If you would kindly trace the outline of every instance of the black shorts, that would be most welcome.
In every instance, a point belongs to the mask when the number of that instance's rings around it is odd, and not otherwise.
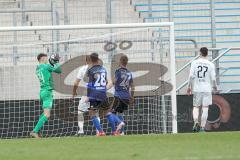
[[[129,104],[129,100],[127,99],[121,99],[117,97],[114,97],[113,104],[112,102],[112,107],[113,113],[119,112],[117,113],[122,113],[126,110],[128,109]]]
[[[106,110],[110,108],[110,106],[108,100],[107,99],[103,101],[95,100],[89,100],[90,104],[90,108],[89,109],[97,110],[100,109]]]

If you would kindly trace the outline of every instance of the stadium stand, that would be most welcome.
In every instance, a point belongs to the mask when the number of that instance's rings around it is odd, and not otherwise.
[[[195,56],[195,53],[191,51],[186,51],[186,48],[192,48],[193,44],[192,41],[196,42],[197,46],[217,47],[218,48],[238,47],[240,42],[240,36],[239,32],[240,28],[240,7],[240,1],[228,0],[221,1],[216,0],[213,8],[211,5],[210,1],[206,0],[197,1],[187,0],[173,0],[173,7],[172,18],[175,23],[175,28],[176,38],[184,41],[176,41],[176,57],[178,61],[178,65],[182,66],[183,65]],[[237,50],[232,50],[225,54],[219,61],[219,70],[221,89],[225,92],[231,92],[231,89],[237,88],[239,91],[239,81],[240,71],[238,65],[240,58],[239,49]],[[168,21],[171,19],[169,11],[169,6],[168,1],[159,1],[153,0],[149,1],[145,0],[133,0],[132,4],[135,10],[144,22]],[[215,21],[213,31],[216,35],[216,44],[214,45],[212,39],[212,19]],[[212,18],[211,12],[211,8],[214,10],[214,14]],[[180,74],[181,77],[187,73]]]
[[[167,0],[123,0],[117,0],[111,1],[110,7],[107,0],[94,0],[90,1],[84,0],[79,1],[75,0],[62,0],[56,1],[42,0],[41,2],[37,0],[9,0],[1,2],[0,21],[0,26],[18,26],[70,24],[86,24],[109,23],[144,22],[161,22],[173,20],[175,22],[176,44],[176,51],[177,65],[178,70],[196,56],[196,52],[195,47],[199,47],[203,46],[221,48],[220,53],[224,51],[224,48],[234,47],[238,47],[240,42],[240,2],[237,0],[216,0],[213,8],[215,15],[211,16],[210,2],[207,0],[174,0],[172,11],[170,8]],[[239,63],[240,61],[240,51],[232,49],[219,59],[219,70],[221,89],[225,92],[234,92],[240,89],[239,83],[240,73]],[[13,48],[0,48],[0,62],[6,65],[21,65],[21,63],[29,63],[29,60],[34,60],[38,51],[51,52],[51,48],[47,48],[36,50],[34,54],[32,49],[24,50]],[[13,44],[20,40],[23,43],[52,41],[52,36],[43,32],[39,31],[33,35],[23,39],[18,39],[22,36],[15,35],[15,40],[1,32],[0,41],[0,45],[9,44]],[[185,81],[185,76],[188,72],[188,66],[178,76],[178,87]],[[216,33],[216,46],[212,42],[212,32]],[[68,52],[72,54],[80,52],[69,48]],[[69,37],[73,36],[72,32],[60,36]],[[216,28],[212,30],[212,19],[214,19]],[[184,93],[184,88],[181,88],[178,93]],[[154,34],[159,34],[157,29]],[[4,74],[0,70],[0,75]],[[65,51],[60,49],[61,53]]]

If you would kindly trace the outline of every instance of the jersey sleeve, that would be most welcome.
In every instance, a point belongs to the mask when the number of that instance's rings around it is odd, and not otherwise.
[[[193,61],[190,68],[189,78],[194,77],[194,73],[195,63]]]
[[[53,66],[49,64],[47,64],[47,68],[49,72],[61,73],[62,72],[61,67],[62,66],[58,63],[57,63]]]
[[[85,82],[89,82],[90,69],[88,68],[86,68],[86,70],[83,75],[83,77],[82,77]]]

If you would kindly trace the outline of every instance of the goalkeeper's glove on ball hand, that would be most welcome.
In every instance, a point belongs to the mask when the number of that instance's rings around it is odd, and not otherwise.
[[[49,62],[53,67],[54,65],[54,64],[58,63],[60,59],[60,58],[59,54],[52,54],[49,58]]]

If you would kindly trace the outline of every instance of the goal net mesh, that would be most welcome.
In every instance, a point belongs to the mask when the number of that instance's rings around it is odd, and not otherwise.
[[[128,110],[124,112],[124,118],[126,123],[125,130],[125,134],[139,134],[168,133],[172,132],[172,98],[171,94],[172,88],[171,68],[172,62],[170,56],[170,47],[169,26],[165,27],[142,27],[94,29],[40,30],[18,31],[0,31],[0,103],[0,137],[5,138],[28,137],[30,132],[32,131],[43,111],[39,99],[39,82],[35,73],[36,67],[38,63],[36,57],[40,53],[45,53],[49,55],[56,53],[60,53],[63,73],[59,75],[53,74],[54,84],[54,104],[49,121],[44,126],[41,131],[43,137],[66,136],[71,136],[76,134],[78,130],[78,105],[80,97],[86,94],[85,84],[81,83],[78,90],[78,96],[72,100],[72,90],[79,68],[85,64],[84,56],[96,51],[103,62],[103,66],[107,69],[109,78],[111,78],[118,65],[118,59],[121,54],[126,54],[129,59],[129,63],[128,67],[133,75],[136,88],[134,105],[130,106]],[[84,129],[86,135],[95,135],[95,130],[87,111],[84,115]],[[99,114],[104,131],[110,135],[110,129],[104,116],[100,109]],[[108,93],[109,100],[112,101],[114,89],[110,89]]]

